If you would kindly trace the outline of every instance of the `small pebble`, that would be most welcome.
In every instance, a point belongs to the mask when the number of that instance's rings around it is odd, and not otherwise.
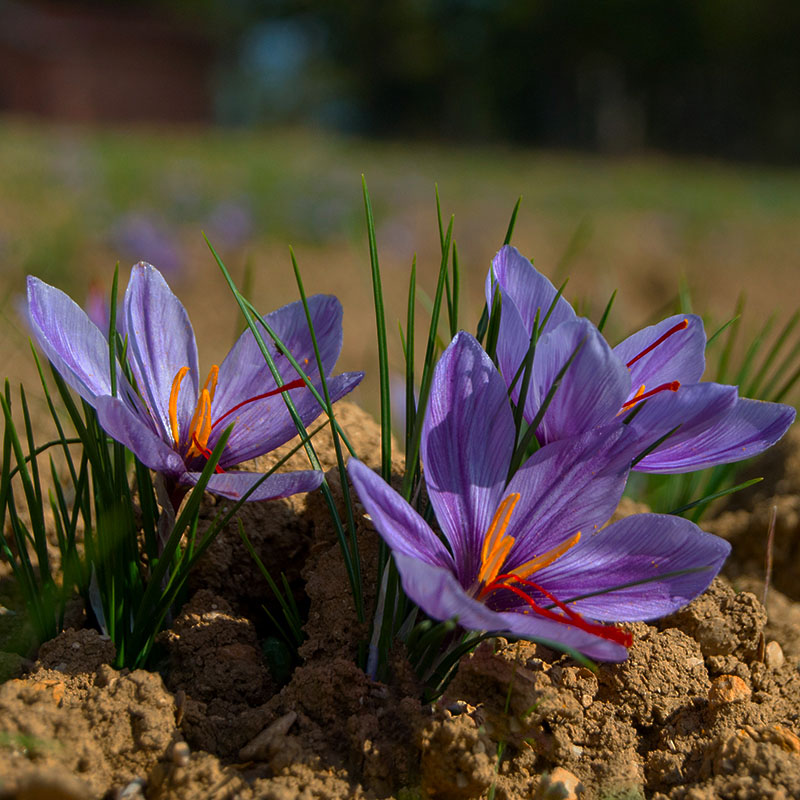
[[[173,763],[180,767],[184,767],[189,763],[191,756],[191,752],[189,746],[186,742],[181,741],[175,743],[172,749],[171,755]]]
[[[115,796],[118,800],[138,800],[145,797],[143,791],[145,787],[145,781],[139,777],[130,782],[124,787],[118,790]]]
[[[768,668],[771,669],[776,670],[781,668],[785,662],[785,656],[779,643],[773,640],[766,645],[765,652],[765,662]]]
[[[534,794],[534,800],[578,800],[583,795],[585,788],[579,778],[572,773],[561,767],[556,767],[549,773],[542,776]]]
[[[752,693],[750,688],[744,680],[737,675],[722,675],[714,679],[709,690],[708,697],[709,704],[716,707],[731,703],[749,700]]]

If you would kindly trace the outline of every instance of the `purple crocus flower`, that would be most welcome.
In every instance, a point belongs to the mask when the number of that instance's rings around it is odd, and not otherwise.
[[[540,443],[548,443],[626,418],[636,438],[631,440],[634,456],[644,451],[677,427],[663,442],[634,466],[637,471],[663,473],[687,472],[747,458],[762,452],[781,438],[796,417],[791,406],[738,397],[738,387],[700,381],[705,368],[705,334],[701,318],[693,314],[673,316],[633,334],[612,349],[595,326],[587,319],[578,318],[568,302],[560,297],[542,328],[536,346],[529,389],[525,399],[524,418],[532,422],[560,370],[577,347],[581,346],[535,431]],[[502,298],[497,354],[500,371],[510,387],[526,355],[537,311],[543,320],[558,294],[555,289],[514,247],[504,246],[497,254],[486,280],[486,299],[490,305],[496,286]],[[519,402],[521,379],[517,379],[511,398]]]
[[[37,343],[69,385],[97,412],[99,423],[107,433],[130,449],[146,466],[164,475],[174,505],[196,481],[224,429],[236,423],[206,489],[223,497],[238,498],[264,476],[257,473],[227,471],[231,467],[272,450],[292,438],[297,431],[280,394],[288,391],[305,425],[321,414],[321,407],[288,362],[273,346],[273,355],[283,379],[277,386],[250,330],[243,333],[221,364],[213,366],[201,387],[195,337],[186,311],[156,268],[142,262],[133,267],[117,326],[128,341],[127,359],[136,385],[134,389],[117,365],[117,395],[112,397],[107,339],[85,312],[64,293],[32,276],[28,278],[28,319]],[[274,311],[265,318],[315,384],[319,383],[312,341],[302,304],[297,302]],[[314,295],[308,301],[326,375],[332,370],[342,345],[341,306],[334,296]],[[264,500],[312,490],[320,485],[323,475],[316,470],[271,474],[247,499]],[[344,373],[327,380],[332,400],[338,400],[358,384],[363,373]]]
[[[391,549],[407,595],[432,617],[441,620],[455,617],[467,629],[493,631],[556,642],[602,660],[623,661],[632,640],[628,632],[595,620],[632,621],[662,617],[689,602],[709,585],[729,552],[730,544],[678,516],[639,514],[602,528],[618,504],[627,479],[630,429],[614,424],[542,447],[506,482],[515,439],[515,427],[504,381],[474,337],[462,332],[455,337],[436,367],[420,445],[427,492],[446,544],[405,500],[360,461],[350,459],[348,473],[372,521]]]

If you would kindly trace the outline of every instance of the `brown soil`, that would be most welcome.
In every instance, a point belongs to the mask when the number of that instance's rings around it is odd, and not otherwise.
[[[397,652],[390,684],[371,682],[355,664],[355,652],[368,627],[356,620],[339,548],[319,494],[248,506],[242,518],[249,537],[274,576],[284,571],[299,601],[308,609],[307,639],[300,651],[302,661],[282,687],[271,673],[263,649],[269,591],[232,526],[219,537],[193,580],[192,597],[159,640],[164,653],[161,672],[113,670],[113,645],[92,630],[69,630],[40,648],[36,663],[13,662],[17,676],[0,686],[0,798],[144,798],[290,800],[294,798],[478,798],[552,798],[694,800],[800,797],[800,504],[800,436],[789,436],[764,463],[771,477],[720,512],[705,528],[731,539],[735,549],[724,576],[689,607],[653,625],[633,624],[635,640],[627,662],[591,670],[536,644],[493,638],[465,659],[442,700],[423,705],[412,672]],[[374,423],[354,406],[342,402],[339,417],[360,455],[374,466],[379,456],[379,433]],[[772,585],[762,606],[766,537],[773,506],[778,507]],[[364,520],[360,534],[366,586],[374,585],[377,537]],[[320,441],[319,449],[327,466],[334,462],[330,442]]]

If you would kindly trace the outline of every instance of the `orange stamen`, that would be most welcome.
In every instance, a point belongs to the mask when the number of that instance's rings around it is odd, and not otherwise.
[[[208,390],[211,400],[213,401],[217,385],[219,373],[219,368],[216,364],[211,367],[205,383],[202,390]],[[209,383],[211,387],[209,390]]]
[[[209,391],[204,388],[200,394],[195,411],[190,424],[190,433],[192,444],[186,454],[187,458],[200,453],[207,444],[211,429],[210,411],[211,403],[211,399]],[[200,449],[195,444],[199,439]]]
[[[679,381],[674,381],[660,385],[653,389],[643,393],[637,392],[635,396],[622,405],[622,410],[625,410],[631,406],[654,395],[663,391],[678,391],[681,385]]]
[[[523,579],[543,568],[550,565],[578,543],[581,537],[581,532],[579,531],[569,539],[546,552],[528,561],[516,568],[514,573],[519,579]]]
[[[654,342],[643,350],[625,365],[629,368],[637,361],[653,350],[677,332],[688,327],[688,319],[684,319],[679,323],[674,326],[661,336]]]
[[[179,438],[180,434],[177,417],[177,402],[181,384],[184,377],[189,371],[189,367],[183,366],[176,374],[172,384],[169,402],[169,420],[174,443],[178,448],[180,445]]]
[[[513,537],[504,535],[514,508],[521,495],[513,492],[502,501],[495,514],[484,538],[481,554],[481,567],[478,577],[480,583],[490,583],[494,581],[508,554],[515,541]]]

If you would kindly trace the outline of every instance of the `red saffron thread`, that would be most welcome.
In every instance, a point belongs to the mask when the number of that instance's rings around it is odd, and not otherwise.
[[[681,385],[679,381],[674,381],[660,385],[653,389],[634,397],[622,404],[622,409],[625,409],[662,391],[678,391]]]
[[[674,334],[688,327],[688,319],[684,319],[679,323],[674,326],[665,333],[654,342],[629,361],[626,365],[629,368],[637,361],[656,348]]]
[[[279,394],[292,389],[298,388],[304,385],[305,381],[301,377],[280,386],[275,389],[242,401],[216,419],[212,424],[212,429],[218,425],[223,419],[236,411],[245,405],[261,399]]]
[[[581,615],[569,608],[541,586],[531,581],[519,577],[512,573],[497,576],[496,580],[485,588],[485,591],[504,588],[510,590],[524,600],[534,612],[546,618],[559,623],[573,626],[604,639],[630,648],[633,642],[633,635],[629,632],[612,625],[606,625],[588,622]],[[535,589],[545,596],[561,610],[566,617],[558,614],[549,609],[542,608],[520,588],[506,581],[513,580]]]
[[[212,452],[208,447],[204,447],[198,440],[196,435],[193,431],[191,435],[193,441],[195,445],[202,454],[207,460],[211,458]],[[226,471],[217,464],[215,467],[215,472],[218,474],[222,474]]]

